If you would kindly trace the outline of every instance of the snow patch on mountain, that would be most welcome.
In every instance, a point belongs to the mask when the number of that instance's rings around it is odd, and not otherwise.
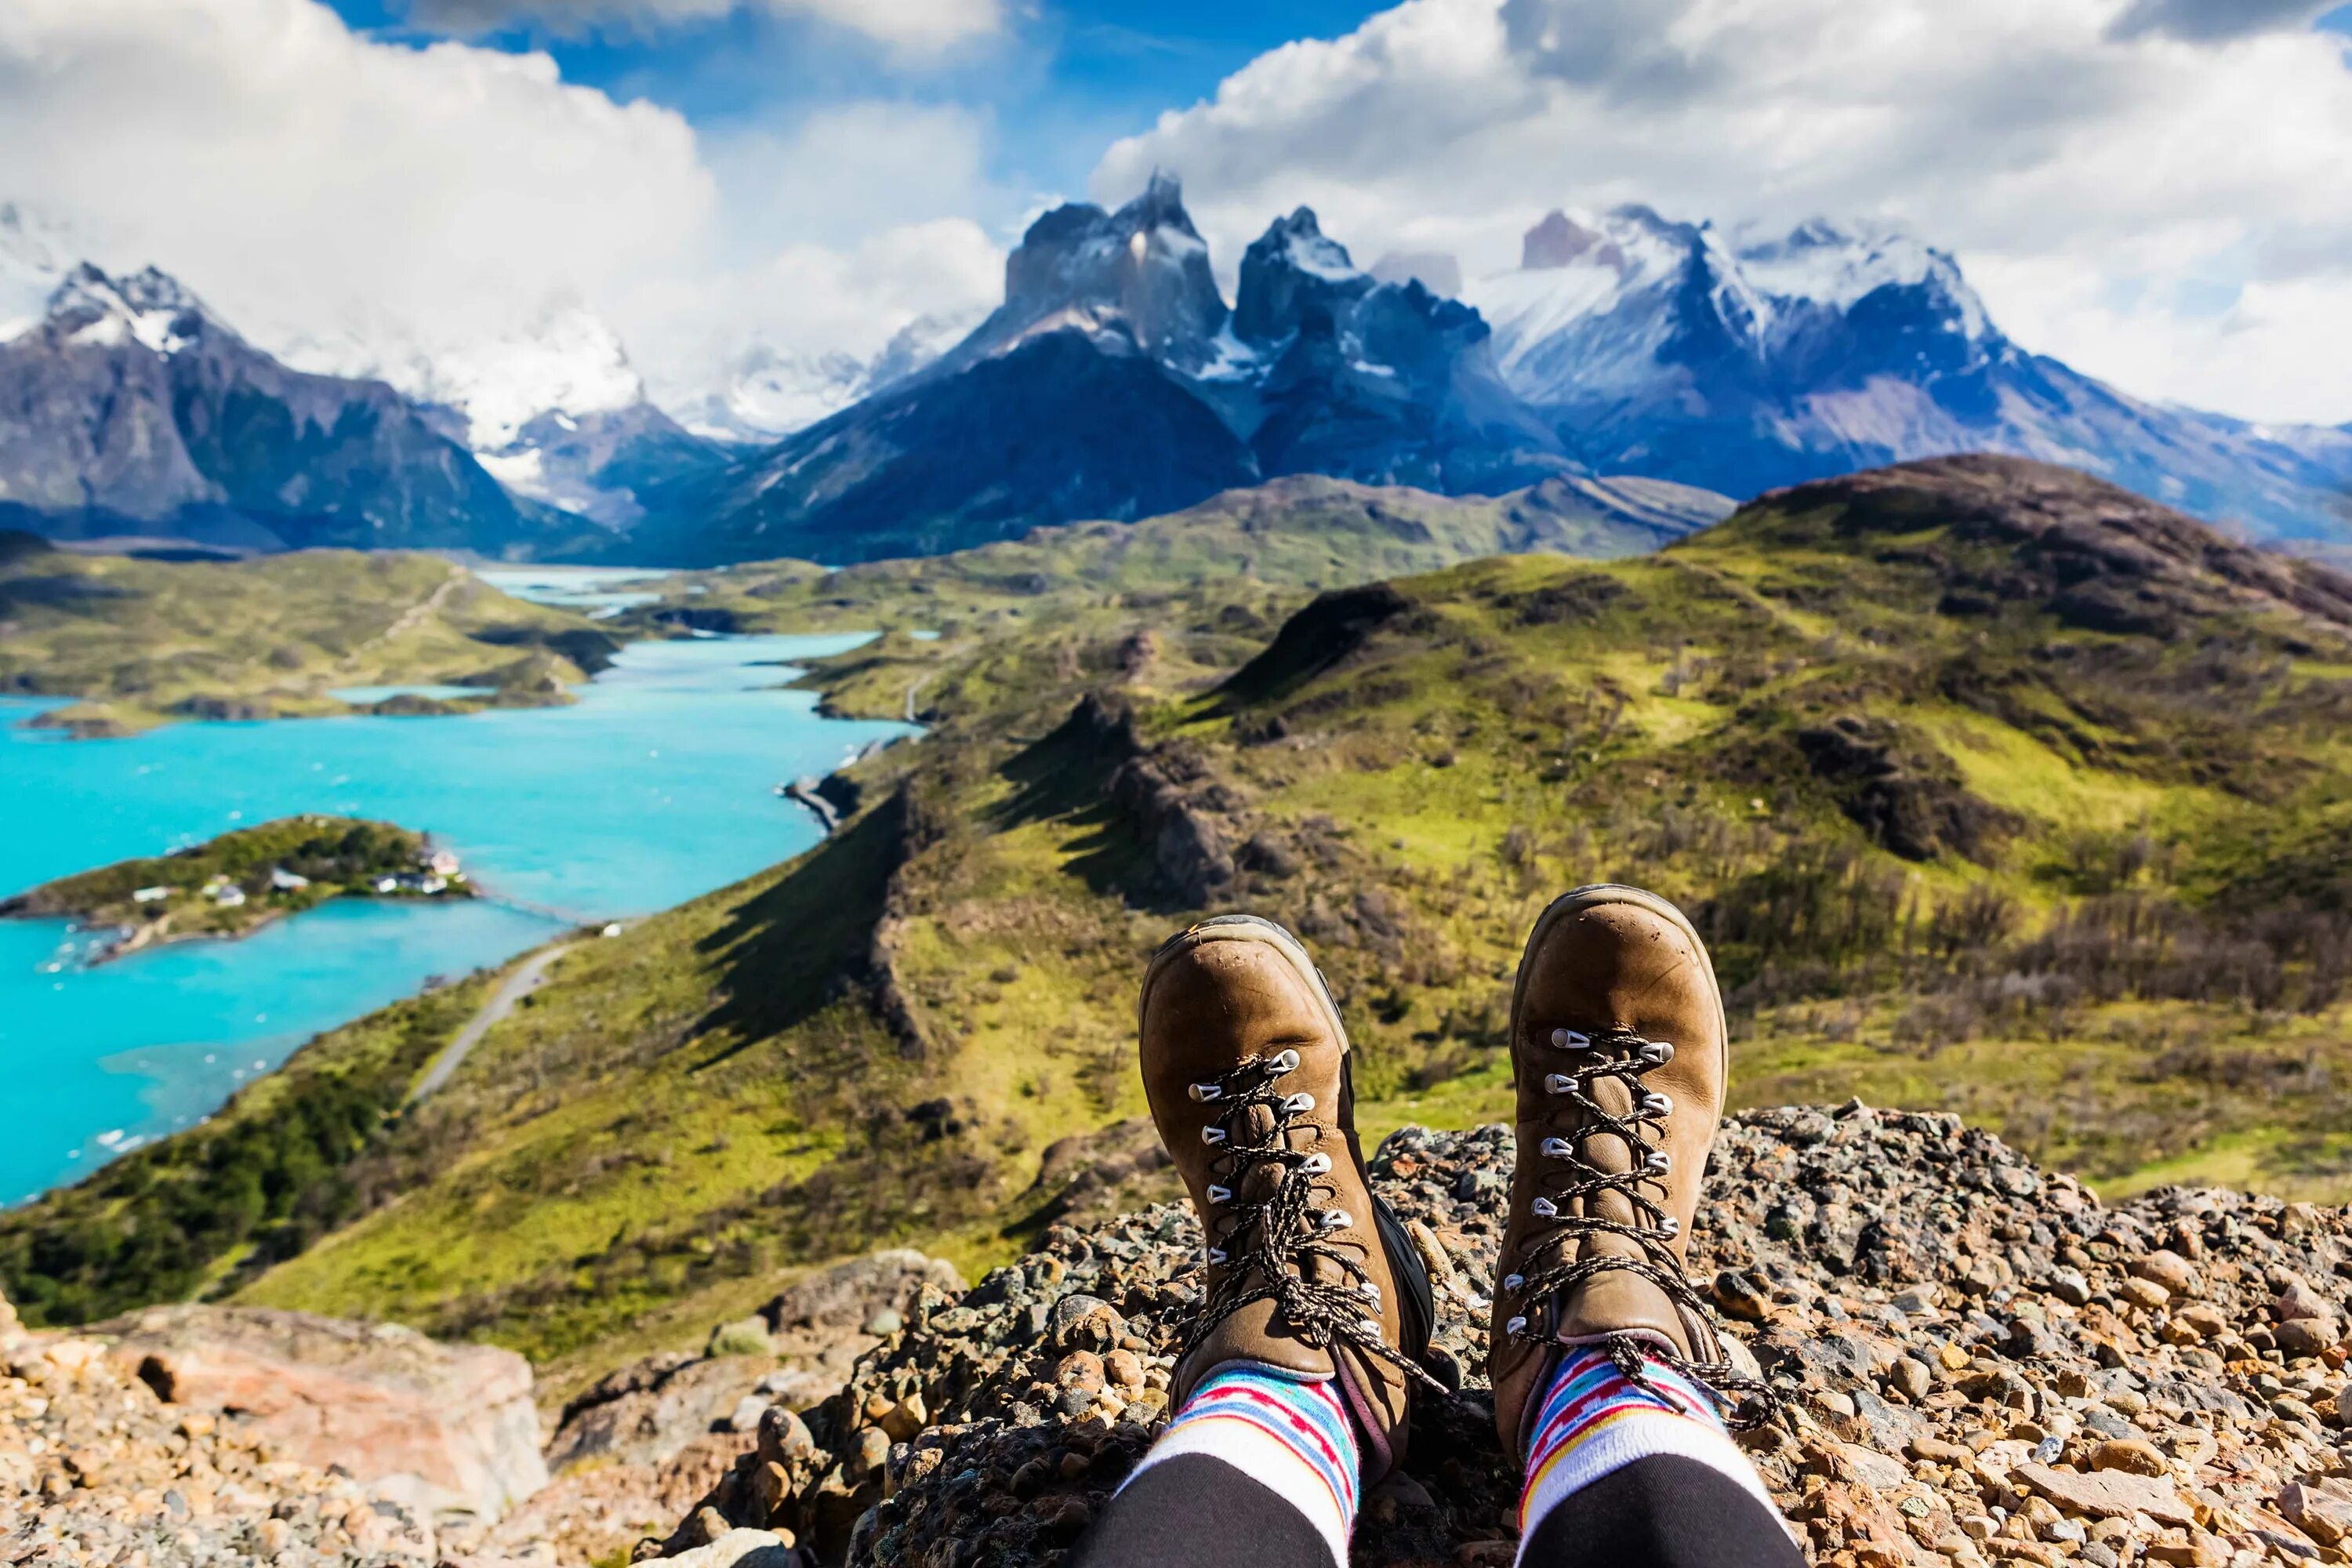
[[[419,396],[462,410],[468,418],[469,442],[478,451],[503,449],[513,443],[524,426],[541,414],[555,410],[572,416],[619,410],[645,400],[646,387],[613,329],[583,306],[568,305],[550,310],[530,326],[512,333],[446,348],[433,356],[430,378]]]
[[[189,346],[205,329],[235,333],[205,310],[200,300],[175,279],[152,267],[118,280],[93,265],[84,262],[69,271],[50,297],[47,317],[68,343],[115,348],[135,342],[160,355],[171,355]]]

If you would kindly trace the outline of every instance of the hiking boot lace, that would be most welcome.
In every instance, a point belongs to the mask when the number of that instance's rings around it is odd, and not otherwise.
[[[1358,1225],[1377,1234],[1372,1217],[1317,1205],[1318,1178],[1331,1171],[1329,1156],[1294,1150],[1289,1135],[1316,1107],[1311,1094],[1283,1092],[1276,1084],[1300,1064],[1296,1049],[1247,1058],[1219,1076],[1190,1086],[1194,1100],[1219,1107],[1202,1131],[1203,1142],[1221,1151],[1219,1178],[1207,1189],[1212,1210],[1205,1217],[1210,1262],[1226,1268],[1221,1283],[1206,1294],[1177,1356],[1180,1363],[1231,1314],[1258,1300],[1275,1300],[1290,1332],[1308,1346],[1327,1351],[1342,1342],[1393,1365],[1433,1390],[1445,1390],[1418,1362],[1387,1341],[1381,1323],[1381,1291],[1353,1247],[1334,1246],[1327,1237]],[[1258,1200],[1245,1195],[1265,1184],[1253,1179],[1265,1168],[1279,1172],[1270,1194]],[[1333,1264],[1345,1282],[1307,1278],[1317,1259]]]
[[[1733,1431],[1757,1428],[1781,1415],[1781,1400],[1766,1383],[1739,1372],[1726,1357],[1708,1307],[1694,1289],[1672,1247],[1680,1222],[1650,1194],[1671,1172],[1671,1156],[1647,1136],[1663,1143],[1666,1120],[1675,1110],[1671,1096],[1644,1088],[1643,1075],[1673,1060],[1675,1047],[1621,1029],[1592,1033],[1555,1028],[1550,1044],[1576,1056],[1568,1069],[1546,1074],[1546,1092],[1567,1099],[1586,1119],[1573,1136],[1544,1138],[1537,1155],[1566,1166],[1566,1184],[1544,1188],[1532,1205],[1537,1218],[1549,1222],[1530,1231],[1520,1272],[1507,1276],[1502,1286],[1523,1304],[1505,1327],[1513,1338],[1566,1348],[1591,1348],[1559,1338],[1556,1308],[1566,1293],[1607,1271],[1629,1272],[1654,1284],[1706,1330],[1709,1360],[1693,1360],[1628,1331],[1606,1334],[1599,1342],[1626,1380],[1664,1397],[1646,1373],[1645,1358],[1679,1373],[1715,1400]],[[1584,1140],[1614,1134],[1639,1155],[1625,1171],[1604,1171],[1583,1155]],[[1580,1241],[1604,1233],[1631,1240],[1640,1251],[1634,1256],[1598,1251],[1570,1260]],[[1632,1110],[1622,1117],[1605,1109],[1591,1092],[1596,1083],[1613,1078],[1630,1093]],[[1594,1200],[1612,1192],[1623,1198],[1635,1217],[1629,1223],[1594,1214]],[[1552,1319],[1538,1329],[1534,1321],[1539,1312]]]

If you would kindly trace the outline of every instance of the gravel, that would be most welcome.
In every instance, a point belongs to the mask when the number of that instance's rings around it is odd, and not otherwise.
[[[1735,1342],[1786,1395],[1793,1423],[1745,1438],[1801,1545],[1837,1568],[2006,1562],[2224,1568],[2352,1563],[2352,1440],[2339,1414],[2352,1288],[2352,1225],[2345,1212],[2227,1192],[2164,1189],[2115,1208],[1952,1116],[1882,1111],[1853,1103],[1756,1111],[1730,1119],[1717,1146],[1690,1260]],[[695,1552],[695,1568],[844,1563],[884,1568],[1024,1568],[1060,1563],[1165,1421],[1171,1356],[1199,1280],[1201,1237],[1188,1208],[1164,1205],[1086,1226],[1055,1226],[1036,1251],[961,1297],[926,1287],[835,1396],[804,1412],[774,1404],[758,1419],[758,1443],[665,1541],[640,1543],[639,1558]],[[1409,1223],[1438,1287],[1438,1346],[1463,1373],[1457,1395],[1422,1403],[1406,1466],[1367,1498],[1353,1552],[1358,1565],[1508,1563],[1517,1480],[1497,1447],[1478,1367],[1513,1151],[1509,1132],[1492,1127],[1459,1133],[1400,1131],[1373,1159],[1374,1184]]]
[[[343,1564],[435,1564],[442,1548],[431,1523],[394,1502],[372,1496],[351,1479],[275,1458],[226,1420],[169,1406],[90,1339],[17,1334],[5,1302],[0,1302],[0,1560],[12,1564],[121,1564],[127,1568],[176,1568],[267,1561],[300,1568],[337,1568]]]

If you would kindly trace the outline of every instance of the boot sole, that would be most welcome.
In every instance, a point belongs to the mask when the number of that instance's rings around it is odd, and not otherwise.
[[[1343,1058],[1352,1056],[1352,1047],[1329,985],[1302,942],[1279,923],[1257,916],[1232,915],[1208,919],[1171,936],[1154,952],[1138,998],[1138,1030],[1161,963],[1185,944],[1198,940],[1250,941],[1263,943],[1281,953],[1310,988],[1322,1008]],[[1371,1189],[1369,1172],[1359,1161],[1357,1174],[1372,1204],[1374,1226],[1402,1298],[1400,1313],[1407,1352],[1418,1359],[1426,1352],[1433,1332],[1434,1308],[1433,1289],[1425,1264],[1402,1219]],[[1359,1144],[1352,1125],[1346,1130],[1351,1144]]]
[[[1685,935],[1698,962],[1717,1016],[1722,1082],[1729,1084],[1729,1037],[1724,1005],[1709,952],[1686,915],[1678,907],[1657,894],[1626,885],[1602,883],[1576,888],[1552,900],[1531,927],[1515,984],[1512,1005],[1513,1048],[1517,1049],[1517,1025],[1521,1014],[1527,970],[1527,955],[1533,953],[1555,922],[1590,909],[1612,904],[1627,904],[1664,919]]]

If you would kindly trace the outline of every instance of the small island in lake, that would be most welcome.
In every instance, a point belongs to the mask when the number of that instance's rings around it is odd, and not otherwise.
[[[326,815],[303,815],[242,828],[165,856],[133,859],[63,878],[0,901],[0,918],[68,918],[94,927],[115,927],[121,934],[91,956],[94,963],[166,942],[203,938],[237,939],[276,920],[339,897],[471,897],[475,893],[455,853],[435,848],[424,835],[391,824]]]

